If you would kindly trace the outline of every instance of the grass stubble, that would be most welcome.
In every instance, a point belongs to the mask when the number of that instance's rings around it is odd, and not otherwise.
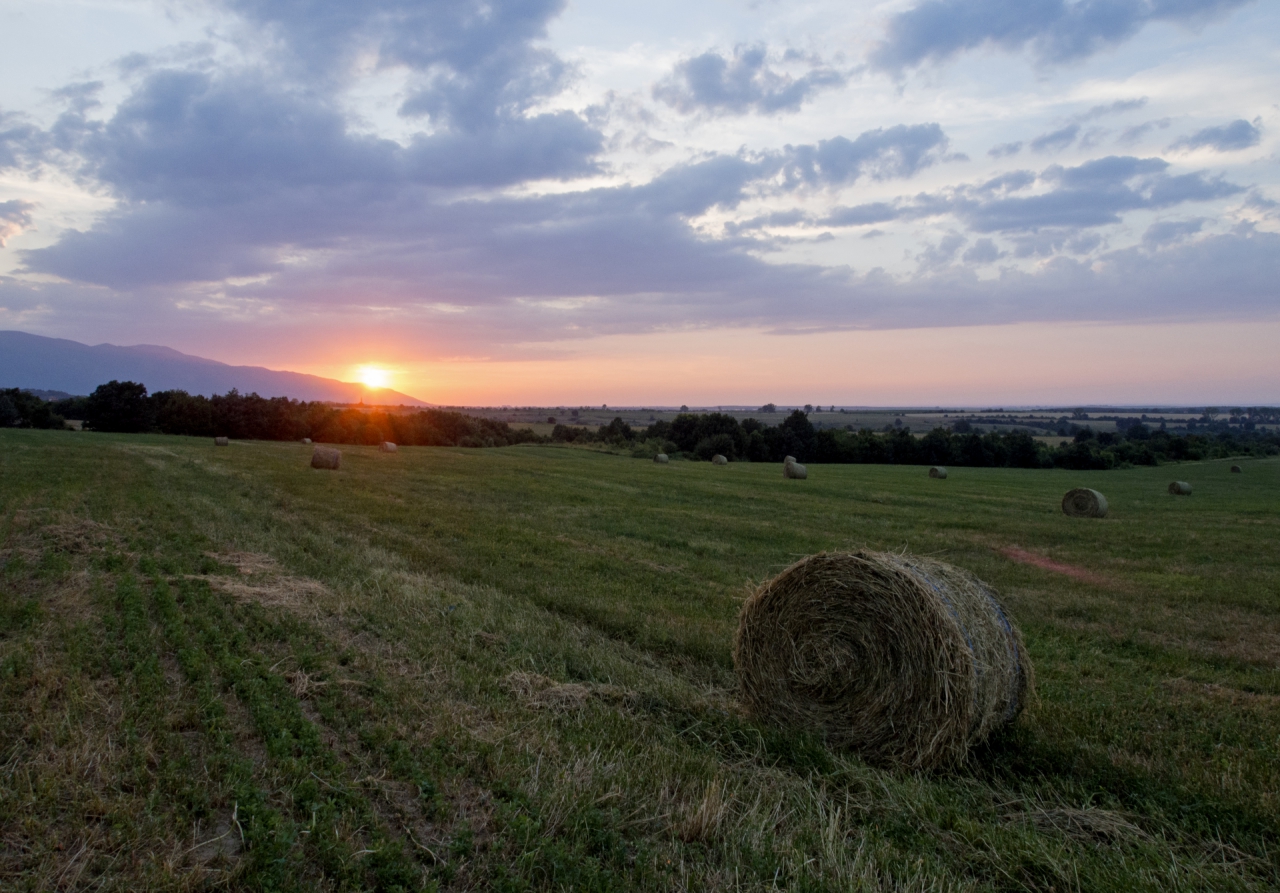
[[[251,443],[220,450],[197,439],[0,431],[0,886],[7,890],[147,889],[1262,890],[1280,886],[1280,551],[1280,462],[1248,462],[1248,475],[1230,475],[1228,462],[1180,466],[1196,495],[1170,498],[1161,469],[1094,473],[958,469],[943,492],[915,467],[820,466],[801,489],[767,465],[641,462],[587,451],[541,447],[483,450],[348,448],[340,472],[310,471],[304,445]],[[907,550],[965,567],[993,585],[1022,629],[1037,672],[1038,702],[961,769],[933,772],[881,771],[804,733],[753,725],[736,706],[730,649],[739,606],[753,587],[806,553],[857,548]],[[1057,502],[1071,485],[1105,488],[1113,508],[1104,521],[1065,518]]]

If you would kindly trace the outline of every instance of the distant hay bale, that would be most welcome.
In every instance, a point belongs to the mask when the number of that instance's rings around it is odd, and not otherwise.
[[[937,561],[903,555],[860,551],[855,553],[822,553],[804,558],[758,588],[743,605],[733,648],[741,700],[748,713],[760,721],[821,732],[831,744],[857,750],[868,762],[925,768],[962,762],[971,747],[1016,718],[1033,690],[1033,671],[1019,632],[987,586],[966,571]]]
[[[1188,482],[1180,481],[1174,481],[1169,484],[1168,492],[1173,495],[1191,495],[1192,491],[1192,487]]]
[[[397,452],[397,445],[392,442],[383,442],[380,446],[380,451],[389,453],[393,453]]]
[[[311,468],[334,470],[339,470],[341,459],[341,452],[335,448],[326,447],[317,445],[314,449],[311,461]]]
[[[307,438],[306,437],[302,438],[302,443],[308,445],[312,444],[312,442],[311,438]]]
[[[792,456],[787,456],[784,461],[783,466],[783,472],[784,478],[791,479],[807,479],[807,467],[799,463]]]
[[[1229,468],[1231,473],[1242,473],[1242,468],[1238,465],[1233,465]]]
[[[929,469],[929,478],[946,479],[948,475],[948,472],[946,468],[941,466],[934,466]]]
[[[229,438],[224,436],[218,436],[214,438],[215,442],[215,446],[229,446]]]
[[[1062,501],[1062,510],[1064,514],[1074,517],[1102,518],[1108,514],[1108,503],[1104,495],[1095,490],[1084,488],[1075,488],[1065,494]]]
[[[658,464],[667,464],[669,461],[669,457],[664,453],[657,453],[654,457],[653,461]]]
[[[724,455],[720,454],[715,454],[712,458],[711,462],[715,465],[725,465],[729,464],[728,459]]]

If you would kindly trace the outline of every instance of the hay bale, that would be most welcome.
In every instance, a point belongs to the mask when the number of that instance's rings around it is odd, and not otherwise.
[[[1233,465],[1229,468],[1231,473],[1242,473],[1242,468],[1238,465]]]
[[[944,467],[938,466],[934,466],[929,469],[929,478],[946,479],[948,475],[947,469]]]
[[[216,436],[214,440],[215,440],[215,445],[220,447],[229,445],[229,438],[224,436]]]
[[[311,461],[311,468],[334,470],[339,470],[341,459],[341,452],[335,448],[326,447],[317,445],[314,449]]]
[[[311,438],[307,438],[303,437],[302,442],[303,444],[308,445],[312,444],[312,442]]]
[[[807,468],[790,457],[787,457],[789,461],[785,461],[783,467],[783,472],[784,478],[793,479],[807,479]]]
[[[822,553],[802,559],[759,587],[743,605],[733,648],[741,700],[748,713],[761,721],[822,732],[832,745],[854,749],[870,762],[924,768],[962,762],[971,747],[1017,717],[1033,690],[1033,671],[1020,635],[988,587],[968,572],[937,561],[903,555],[860,551],[855,553]]]
[[[1062,510],[1064,514],[1074,517],[1080,517],[1101,518],[1106,516],[1109,508],[1105,496],[1098,491],[1086,488],[1075,488],[1065,494],[1062,501]]]
[[[669,461],[669,457],[664,453],[659,453],[654,456],[653,461],[658,464],[667,464]]]
[[[382,442],[379,448],[381,452],[393,453],[397,452],[397,445],[392,442]]]
[[[715,454],[711,461],[713,465],[728,465],[728,459],[721,454]]]
[[[1171,495],[1191,495],[1192,489],[1191,485],[1187,482],[1181,481],[1174,481],[1169,484],[1168,491]]]

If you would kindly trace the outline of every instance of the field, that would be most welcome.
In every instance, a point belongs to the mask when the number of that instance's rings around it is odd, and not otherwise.
[[[403,448],[395,455],[345,446],[341,472],[312,471],[302,444],[212,442],[174,437],[4,430],[0,432],[0,881],[5,890],[97,889],[874,890],[1275,890],[1280,878],[1280,461],[1221,462],[1103,472],[956,469],[942,482],[913,466],[811,466],[809,481],[785,481],[776,465],[645,462],[587,450],[543,446],[488,450]],[[750,587],[806,553],[857,547],[914,551],[957,563],[994,585],[1024,633],[1038,673],[1038,702],[962,770],[922,774],[874,769],[800,731],[760,728],[736,710],[730,644],[739,606]],[[1113,509],[1102,522],[1064,518],[1057,504],[1071,486],[1102,489]],[[1166,494],[1173,478],[1193,483],[1191,498]]]

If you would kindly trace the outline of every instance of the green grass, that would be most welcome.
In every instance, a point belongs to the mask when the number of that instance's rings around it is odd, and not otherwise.
[[[1280,881],[1280,460],[1248,461],[1238,476],[1223,462],[1105,472],[956,469],[942,482],[911,466],[811,466],[809,481],[785,481],[776,465],[653,464],[598,452],[537,446],[492,450],[346,448],[340,473],[312,471],[303,445],[64,433],[0,431],[0,886],[7,890],[85,889],[408,890],[418,889],[973,890],[1269,890]],[[800,731],[759,728],[736,710],[730,644],[739,605],[752,586],[806,553],[854,547],[909,550],[960,564],[995,586],[1024,631],[1038,673],[1039,702],[961,771],[919,774],[876,770]],[[1104,521],[1066,519],[1057,503],[1071,486],[1100,488],[1113,508]],[[1165,493],[1174,477],[1194,484],[1189,499]],[[1028,555],[1072,568],[1080,578],[1028,563]]]

